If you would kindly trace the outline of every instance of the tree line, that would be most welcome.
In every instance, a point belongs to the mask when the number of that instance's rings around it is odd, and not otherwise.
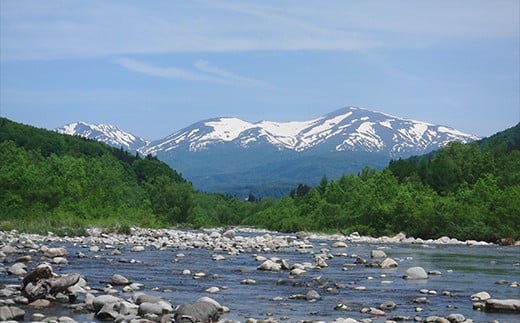
[[[95,141],[63,135],[1,119],[0,124],[0,205],[2,210],[0,229],[14,228],[31,231],[61,228],[84,228],[93,224],[123,230],[133,225],[153,227],[180,225],[198,228],[234,225],[248,225],[288,232],[302,231],[353,232],[374,236],[389,235],[404,232],[411,237],[434,238],[446,235],[460,239],[475,239],[493,241],[503,238],[520,239],[520,125],[481,141],[469,144],[451,143],[445,148],[427,155],[395,160],[382,170],[366,168],[358,174],[346,174],[338,179],[330,180],[324,177],[317,187],[309,187],[303,183],[281,199],[265,198],[259,199],[251,195],[246,200],[222,194],[210,194],[199,192],[177,172],[151,156],[143,158]]]

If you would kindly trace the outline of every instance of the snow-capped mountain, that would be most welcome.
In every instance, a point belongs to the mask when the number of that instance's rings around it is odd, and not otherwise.
[[[103,142],[107,144],[118,148],[122,147],[126,150],[135,152],[137,149],[147,145],[149,141],[121,130],[115,126],[104,124],[91,124],[79,121],[81,122],[70,123],[54,130],[58,131],[57,132],[70,135],[75,135]]]
[[[264,121],[252,123],[236,118],[218,118],[202,121],[176,132],[165,138],[151,143],[139,149],[142,154],[155,154],[177,150],[181,150],[193,152],[212,149],[223,144],[230,144],[237,148],[250,148],[256,145],[267,144],[272,146],[279,150],[289,150],[300,152],[321,147],[329,151],[344,151],[387,152],[390,157],[402,157],[408,155],[428,152],[446,145],[449,141],[469,142],[480,138],[473,135],[461,132],[449,127],[397,117],[387,114],[354,107],[347,107],[308,121],[298,121],[282,122]]]

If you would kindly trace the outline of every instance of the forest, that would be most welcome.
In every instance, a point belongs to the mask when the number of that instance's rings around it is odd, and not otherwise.
[[[372,236],[391,235],[401,232],[414,237],[435,238],[445,235],[463,240],[468,239],[495,241],[502,239],[520,240],[520,124],[486,139],[468,144],[452,143],[442,149],[426,155],[391,161],[382,171],[366,167],[358,174],[346,174],[336,179],[323,178],[318,186],[310,187],[303,183],[294,188],[289,194],[279,199],[257,198],[251,194],[247,200],[221,194],[210,194],[198,191],[178,173],[162,162],[150,156],[142,157],[87,139],[69,136],[20,124],[1,117],[0,125],[0,230],[16,230],[45,233],[50,230],[58,234],[82,234],[88,226],[101,226],[110,230],[128,232],[131,226],[158,227],[189,227],[194,228],[239,225],[247,225],[285,232],[310,231],[351,233],[355,231]]]

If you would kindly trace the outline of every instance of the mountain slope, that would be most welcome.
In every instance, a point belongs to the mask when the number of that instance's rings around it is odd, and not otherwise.
[[[79,136],[100,141],[117,148],[122,147],[127,150],[133,152],[149,143],[148,141],[132,134],[121,130],[115,126],[104,124],[91,124],[82,121],[68,124],[56,129],[57,132],[64,134]]]
[[[348,107],[333,112],[318,118],[306,121],[277,122],[267,121],[252,123],[235,118],[218,118],[202,121],[174,133],[166,138],[152,142],[138,150],[144,154],[183,150],[193,152],[210,149],[226,144],[239,148],[247,149],[260,145],[269,145],[279,150],[290,150],[298,152],[316,149],[324,151],[350,151],[383,152],[392,157],[401,157],[407,155],[426,152],[445,146],[449,141],[469,142],[480,138],[473,135],[464,133],[448,127],[398,117],[382,113],[354,107]]]
[[[450,141],[469,142],[479,138],[445,126],[402,118],[382,113],[354,107],[347,107],[308,121],[297,121],[283,122],[263,121],[252,123],[235,118],[215,118],[199,122],[178,131],[162,139],[154,141],[137,150],[144,155],[155,155],[183,174],[198,189],[210,192],[223,192],[231,195],[246,196],[251,193],[263,196],[270,195],[265,188],[270,187],[277,192],[283,191],[288,192],[299,184],[317,185],[323,176],[335,179],[343,174],[360,172],[365,166],[381,169],[392,159],[427,153],[447,145]]]

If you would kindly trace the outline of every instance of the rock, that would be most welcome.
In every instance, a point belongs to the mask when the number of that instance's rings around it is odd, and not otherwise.
[[[122,300],[120,298],[110,295],[102,295],[95,297],[92,302],[95,311],[97,312],[103,308],[106,304],[113,304],[118,303]]]
[[[391,258],[385,258],[379,265],[379,267],[384,269],[387,268],[393,268],[398,267],[398,265],[396,261]]]
[[[226,259],[223,255],[217,254],[216,254],[212,256],[212,259],[215,261],[221,261]]]
[[[206,293],[215,294],[220,292],[220,288],[216,287],[209,287],[211,288],[207,288],[205,291]]]
[[[428,277],[428,275],[425,270],[421,267],[417,266],[418,267],[412,267],[406,270],[405,274],[403,277],[404,279],[411,280],[418,280],[427,279]]]
[[[234,239],[236,234],[235,231],[230,229],[230,230],[225,231],[222,235],[224,237],[230,239]]]
[[[330,246],[333,248],[347,248],[347,244],[345,242],[341,241],[337,241],[335,242]]]
[[[455,314],[451,314],[446,317],[451,323],[461,323],[467,320],[464,315],[460,314],[453,313]]]
[[[135,304],[131,303],[127,301],[121,301],[119,305],[119,314],[124,315],[138,315],[138,312],[139,306]]]
[[[153,296],[142,293],[136,293],[134,296],[134,302],[138,305],[139,305],[145,302],[153,303],[157,303],[163,300],[163,299],[157,296]]]
[[[44,250],[44,255],[49,258],[62,257],[66,256],[68,255],[68,251],[63,247],[51,248],[46,247],[42,247],[43,252]]]
[[[365,308],[361,309],[361,313],[373,315],[378,316],[385,316],[386,314],[385,312],[379,309],[371,307],[372,308]]]
[[[5,254],[10,254],[15,253],[17,252],[17,248],[13,246],[8,244],[8,245],[3,246],[0,250],[0,252],[3,252]]]
[[[204,322],[214,322],[218,321],[220,315],[219,313],[219,309],[214,303],[203,300],[200,300],[192,304],[182,304],[175,310],[175,314],[174,316],[175,322],[181,323]]]
[[[305,298],[308,301],[314,301],[319,300],[321,299],[321,295],[317,292],[315,290],[311,290],[306,293]]]
[[[281,264],[273,262],[272,260],[268,259],[269,260],[265,260],[262,264],[257,267],[258,270],[269,271],[280,271],[281,269]]]
[[[105,303],[96,313],[96,318],[97,318],[104,321],[112,321],[116,319],[119,315],[119,314],[115,309],[115,307],[116,303]]]
[[[25,315],[25,311],[17,307],[11,306],[0,306],[0,321],[17,320],[23,320]]]
[[[253,285],[257,284],[257,281],[253,279],[245,279],[240,282],[242,284],[249,285]]]
[[[90,247],[89,250],[90,252],[95,253],[100,251],[100,247],[96,245],[94,245]]]
[[[114,274],[111,278],[111,284],[114,285],[119,286],[126,285],[130,284],[130,281],[125,277],[119,274]]]
[[[141,252],[145,251],[145,247],[143,246],[135,246],[131,248],[131,252]]]
[[[12,275],[19,276],[23,276],[27,274],[27,266],[23,263],[19,262],[14,264],[8,268],[7,272]]]
[[[68,264],[68,260],[64,257],[54,257],[51,262],[54,264]]]
[[[383,303],[378,307],[382,310],[392,310],[396,309],[397,305],[392,301],[387,301]]]
[[[485,301],[491,298],[490,294],[484,291],[471,295],[471,300],[475,302],[478,301]]]
[[[491,298],[486,300],[485,307],[485,311],[488,312],[512,313],[520,313],[520,299],[491,299]]]
[[[152,314],[160,315],[168,313],[165,310],[163,313],[163,306],[160,302],[155,303],[145,302],[139,305],[138,313],[139,315]]]
[[[38,299],[28,304],[29,307],[47,307],[51,304],[49,300],[45,299]]]
[[[387,257],[386,253],[382,250],[372,250],[371,253],[371,258],[387,258]]]
[[[31,256],[29,255],[24,255],[26,256],[22,256],[16,259],[15,262],[31,262],[32,260]]]
[[[307,273],[304,269],[296,268],[295,268],[290,271],[291,276],[292,275],[295,276],[299,276],[303,275]]]

